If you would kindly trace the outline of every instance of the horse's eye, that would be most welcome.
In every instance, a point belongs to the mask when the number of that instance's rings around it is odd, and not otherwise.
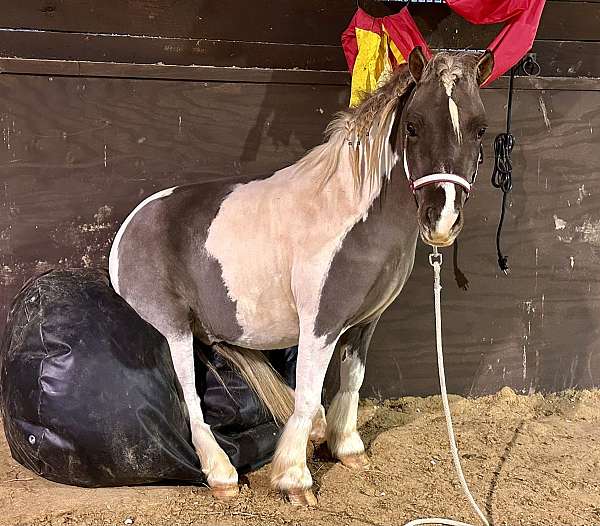
[[[414,124],[409,122],[409,123],[406,124],[406,129],[407,135],[413,137],[417,135],[417,133],[416,128]]]
[[[477,134],[477,139],[482,139],[486,131],[486,128],[484,127],[482,127],[478,129]]]

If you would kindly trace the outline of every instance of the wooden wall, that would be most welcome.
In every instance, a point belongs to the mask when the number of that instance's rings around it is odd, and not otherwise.
[[[4,319],[9,301],[26,278],[49,267],[106,265],[109,245],[122,219],[144,197],[165,186],[247,173],[268,173],[297,159],[305,150],[320,142],[323,130],[333,114],[348,103],[348,79],[338,37],[355,10],[355,1],[255,2],[179,0],[97,1],[25,0],[4,7],[0,24],[0,115],[3,142],[0,149],[0,319]],[[484,99],[491,121],[484,164],[476,192],[467,208],[467,225],[461,237],[460,265],[471,281],[469,291],[459,290],[453,282],[450,252],[445,251],[444,306],[448,383],[452,392],[480,394],[508,385],[524,392],[600,385],[600,283],[596,259],[600,251],[600,52],[600,2],[572,1],[548,1],[534,50],[542,68],[542,78],[518,79],[513,116],[515,181],[503,241],[513,271],[508,279],[497,271],[494,243],[500,196],[489,186],[493,138],[504,126],[506,79],[485,90]],[[363,394],[386,396],[437,393],[430,273],[425,248],[420,246],[412,280],[384,317],[374,339]],[[481,48],[492,39],[495,29],[469,26],[441,6],[413,6],[415,18],[433,46]],[[398,7],[373,3],[365,6],[374,11]]]

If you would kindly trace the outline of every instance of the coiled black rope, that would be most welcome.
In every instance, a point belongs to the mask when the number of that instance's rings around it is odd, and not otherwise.
[[[508,264],[508,257],[503,254],[500,244],[501,235],[506,209],[507,197],[512,188],[512,169],[511,154],[515,143],[515,139],[511,132],[511,121],[513,86],[516,66],[511,69],[509,82],[507,111],[506,122],[506,132],[500,134],[495,138],[494,145],[495,160],[493,172],[491,178],[492,185],[503,192],[502,199],[501,213],[496,234],[496,244],[498,259],[498,264],[501,270],[507,275],[510,271]]]

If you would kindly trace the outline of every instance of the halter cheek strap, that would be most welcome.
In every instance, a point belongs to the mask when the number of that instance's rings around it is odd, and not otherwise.
[[[435,173],[424,176],[414,180],[411,178],[407,160],[406,146],[403,151],[403,158],[404,170],[412,191],[414,193],[421,188],[432,184],[445,182],[452,183],[461,187],[466,193],[468,197],[476,180],[479,165],[482,161],[482,148],[480,151],[471,183],[462,177],[455,174],[443,173]]]

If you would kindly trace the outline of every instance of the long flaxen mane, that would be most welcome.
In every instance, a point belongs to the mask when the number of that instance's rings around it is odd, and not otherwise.
[[[341,154],[348,153],[352,170],[352,179],[355,190],[367,192],[372,195],[377,195],[382,188],[385,178],[389,178],[392,169],[397,159],[390,142],[390,137],[393,131],[397,113],[402,111],[408,95],[415,85],[406,65],[402,65],[389,75],[387,81],[371,94],[366,95],[358,106],[341,112],[331,121],[326,130],[326,142],[309,151],[296,165],[300,169],[318,169],[320,179],[320,188],[324,187],[338,168]],[[423,74],[423,81],[436,77],[446,92],[450,92],[455,83],[468,71],[474,76],[477,56],[470,52],[441,52],[436,54],[428,64]]]
[[[394,154],[389,140],[394,126],[396,112],[402,109],[398,107],[401,99],[414,84],[406,66],[401,66],[389,76],[388,80],[371,94],[365,96],[361,103],[357,106],[341,112],[331,121],[326,130],[326,142],[309,151],[296,165],[299,169],[311,169],[318,168],[321,188],[325,187],[339,166],[340,156],[347,152],[352,170],[352,180],[356,191],[366,191],[374,195],[379,193],[385,176],[389,177],[392,168],[395,163]]]

